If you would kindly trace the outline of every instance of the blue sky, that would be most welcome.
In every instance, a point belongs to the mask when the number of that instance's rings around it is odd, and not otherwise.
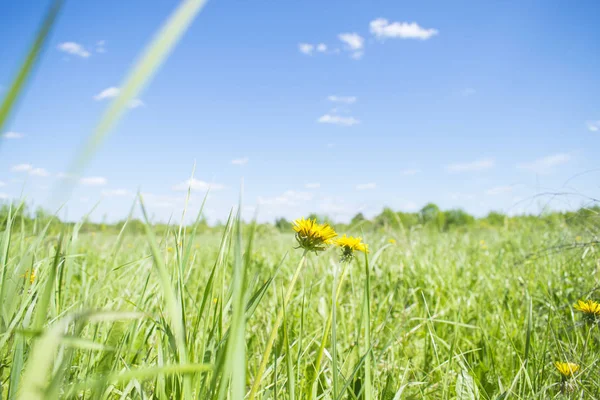
[[[600,194],[600,171],[585,173],[564,184],[570,177],[599,167],[600,131],[600,28],[597,23],[600,7],[598,1],[564,2],[312,1],[270,1],[210,0],[146,90],[138,98],[91,163],[61,215],[77,220],[99,202],[93,220],[124,218],[138,189],[144,194],[155,219],[179,218],[185,195],[184,187],[196,162],[191,212],[197,209],[208,186],[213,185],[206,210],[210,221],[222,219],[237,202],[243,178],[245,213],[250,216],[258,204],[259,220],[272,220],[277,216],[294,218],[313,210],[343,221],[360,211],[373,216],[385,206],[412,212],[431,200],[443,208],[460,207],[479,216],[493,209],[509,212],[539,212],[541,200],[527,200],[539,192],[564,191],[582,194],[561,197],[550,203],[555,208],[575,207]],[[25,197],[28,202],[45,206],[55,185],[117,91],[124,77],[154,33],[177,6],[177,1],[68,1],[20,106],[5,132],[0,152],[0,198]],[[4,94],[30,43],[49,2],[28,0],[1,2],[0,49],[0,86]]]

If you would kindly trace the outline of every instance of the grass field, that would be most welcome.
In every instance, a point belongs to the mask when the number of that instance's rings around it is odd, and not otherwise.
[[[365,223],[334,226],[339,233],[362,237],[370,251],[342,261],[339,248],[332,244],[318,254],[299,248],[293,230],[245,223],[232,214],[225,225],[209,228],[200,223],[184,226],[167,226],[129,222],[112,231],[96,225],[56,223],[54,219],[26,217],[12,206],[3,205],[0,215],[0,399],[293,399],[497,399],[600,398],[600,357],[599,306],[594,302],[586,314],[573,306],[580,300],[599,300],[598,207],[593,210],[595,223],[570,224],[563,214],[512,218],[496,214],[499,224],[483,224],[459,209],[440,214],[436,206],[426,224],[419,220],[425,215],[388,212],[395,218],[413,218],[411,224]],[[52,191],[59,203],[67,199],[82,173],[134,99],[149,82],[206,2],[202,0],[183,1],[160,27],[123,80],[121,90],[73,158],[66,178]],[[0,105],[0,132],[7,126],[64,3],[54,0]]]
[[[572,306],[578,299],[597,298],[598,264],[596,249],[568,227],[472,228],[440,233],[420,226],[404,229],[349,227],[347,233],[362,236],[371,249],[365,257],[361,252],[350,262],[340,263],[339,249],[331,248],[319,254],[307,253],[305,262],[293,234],[239,224],[233,216],[225,227],[197,235],[192,227],[174,227],[158,238],[147,225],[147,234],[130,234],[126,226],[120,235],[78,231],[79,225],[64,228],[61,235],[45,232],[43,223],[27,229],[13,216],[4,222],[1,242],[2,292],[1,348],[2,398],[215,399],[219,398],[302,399],[417,399],[598,398],[600,394],[598,367],[600,336],[596,323],[588,323]],[[575,362],[582,367],[572,378],[562,378],[553,364],[557,361]],[[282,319],[270,352],[268,342],[279,313]],[[300,271],[287,303],[283,302],[295,271]],[[564,243],[570,245],[557,251],[541,251]],[[262,374],[259,367],[264,356],[266,363]]]

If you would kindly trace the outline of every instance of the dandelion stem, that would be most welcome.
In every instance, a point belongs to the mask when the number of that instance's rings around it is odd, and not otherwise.
[[[287,306],[291,298],[295,284],[306,261],[306,257],[308,250],[305,250],[288,287],[286,294],[285,294],[283,306],[279,308],[276,319],[271,332],[260,364],[255,379],[248,397],[248,400],[253,400],[260,386],[263,374],[265,370],[275,341],[277,336],[277,333],[283,319],[284,310]]]

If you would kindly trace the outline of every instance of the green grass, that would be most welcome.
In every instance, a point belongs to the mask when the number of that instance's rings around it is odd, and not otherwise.
[[[559,241],[574,240],[579,233],[560,228],[484,229],[440,233],[427,229],[398,230],[372,229],[365,234],[372,253],[342,265],[334,248],[318,255],[309,253],[301,269],[302,250],[296,249],[293,234],[254,228],[232,216],[224,228],[200,234],[191,227],[175,227],[158,238],[149,224],[145,235],[130,234],[127,227],[119,234],[79,233],[80,225],[65,227],[61,235],[49,234],[40,223],[28,229],[13,215],[0,226],[0,266],[2,274],[0,331],[2,398],[18,399],[95,398],[112,399],[247,398],[255,385],[255,399],[464,399],[599,398],[600,333],[595,325],[586,324],[571,305],[580,298],[598,298],[598,249],[587,245],[556,253],[539,253],[534,259],[524,257]],[[571,384],[573,392],[560,393],[561,380],[552,363],[556,360],[574,361],[583,367]],[[37,272],[32,285],[26,277],[32,268]],[[294,272],[301,270],[293,287]]]

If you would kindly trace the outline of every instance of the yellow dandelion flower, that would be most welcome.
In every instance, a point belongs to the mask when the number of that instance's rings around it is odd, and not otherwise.
[[[167,250],[169,252],[173,252],[173,247],[168,247]]]
[[[341,261],[349,261],[353,256],[355,251],[360,251],[368,254],[368,245],[362,242],[362,238],[349,236],[349,238],[345,233],[343,236],[335,241],[336,245],[342,248],[342,252]]]
[[[573,307],[577,310],[582,312],[585,316],[585,317],[595,321],[596,318],[600,318],[600,304],[592,300],[582,301],[584,300],[579,300]]]
[[[325,250],[327,246],[332,243],[332,241],[337,235],[334,229],[328,224],[319,224],[313,219],[307,219],[301,218],[293,221],[293,229],[296,233],[296,239],[301,247],[307,250],[316,252]]]
[[[388,242],[392,244],[396,244],[397,243],[395,239],[389,239]]]
[[[556,368],[563,377],[568,378],[573,376],[580,368],[581,367],[577,364],[569,362],[563,362],[555,361],[554,364]]]

